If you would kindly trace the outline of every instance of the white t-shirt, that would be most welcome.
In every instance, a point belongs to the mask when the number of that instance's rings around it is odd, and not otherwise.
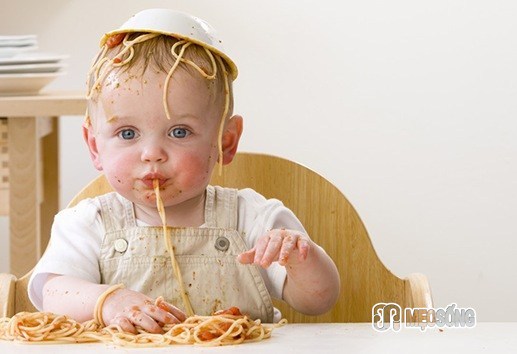
[[[100,204],[98,198],[90,198],[82,201],[72,208],[64,209],[56,215],[52,228],[50,242],[44,254],[36,266],[30,278],[28,291],[30,300],[38,310],[42,312],[42,294],[43,286],[49,274],[56,274],[74,276],[95,283],[100,283],[101,276],[98,262],[101,243],[105,233],[100,211]],[[245,238],[248,248],[252,248],[260,237],[272,229],[283,228],[297,230],[305,233],[303,226],[290,209],[286,208],[279,200],[266,198],[251,189],[238,190],[238,231],[245,233]],[[273,298],[281,299],[284,284],[286,277],[286,270],[276,262],[266,269],[259,268],[267,288]],[[137,220],[138,227],[147,225]]]

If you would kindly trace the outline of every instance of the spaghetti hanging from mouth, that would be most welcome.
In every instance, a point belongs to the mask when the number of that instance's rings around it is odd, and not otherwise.
[[[153,179],[153,186],[156,198],[156,203],[158,212],[162,223],[163,237],[171,262],[173,269],[174,275],[179,286],[182,299],[188,316],[193,316],[194,312],[184,284],[180,268],[175,256],[174,249],[171,238],[170,238],[167,226],[166,216],[162,198],[160,194],[160,184],[158,179]]]

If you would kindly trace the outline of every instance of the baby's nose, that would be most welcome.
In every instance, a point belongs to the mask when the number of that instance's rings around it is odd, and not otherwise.
[[[146,147],[142,153],[142,161],[147,162],[165,162],[167,159],[167,154],[165,150],[161,147],[158,145],[154,145],[156,146],[152,146]]]

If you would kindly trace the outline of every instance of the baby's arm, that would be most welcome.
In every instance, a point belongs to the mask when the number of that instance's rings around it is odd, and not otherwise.
[[[108,295],[104,302],[102,309],[102,317],[107,326],[113,324],[120,325],[125,331],[136,333],[135,325],[138,325],[147,331],[153,333],[162,333],[163,331],[160,325],[185,321],[185,314],[175,307],[163,301],[155,305],[150,297],[128,289],[118,289]],[[95,306],[98,299],[110,286],[101,284],[92,283],[76,277],[59,275],[50,275],[43,288],[43,305],[44,311],[65,314],[78,321],[83,322],[92,319]]]
[[[293,230],[275,229],[260,238],[255,247],[239,255],[238,260],[245,264],[256,264],[264,268],[269,267],[274,261],[286,267],[287,277],[283,291],[283,299],[299,312],[311,315],[317,315],[327,312],[335,303],[339,294],[340,284],[339,276],[336,266],[330,257],[304,233]]]

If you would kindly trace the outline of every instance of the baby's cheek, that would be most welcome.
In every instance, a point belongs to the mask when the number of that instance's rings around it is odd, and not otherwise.
[[[127,180],[131,170],[131,166],[133,165],[129,159],[121,158],[116,158],[118,159],[113,159],[106,164],[109,165],[105,167],[105,173],[112,183],[113,184],[117,184],[121,185],[128,181]]]
[[[182,167],[184,174],[184,176],[191,185],[196,185],[204,182],[210,179],[211,165],[208,159],[201,157],[197,155],[189,155],[182,163]]]

